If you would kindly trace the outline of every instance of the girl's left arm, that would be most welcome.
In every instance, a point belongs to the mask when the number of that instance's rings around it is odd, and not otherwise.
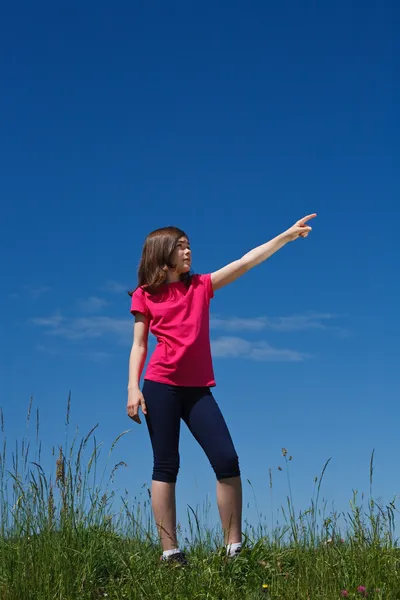
[[[255,248],[246,254],[240,259],[235,261],[216,271],[211,274],[211,280],[214,292],[219,289],[234,281],[258,264],[262,263],[290,241],[294,241],[300,237],[306,238],[312,229],[307,223],[311,218],[317,217],[315,213],[302,218],[286,231],[262,245]]]

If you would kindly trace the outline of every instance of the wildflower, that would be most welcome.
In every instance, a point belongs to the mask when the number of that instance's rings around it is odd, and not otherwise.
[[[357,591],[365,597],[368,596],[368,593],[365,586],[360,585],[359,587],[358,585]]]
[[[267,562],[263,560],[259,560],[258,563],[259,564],[264,567],[267,568],[270,566],[268,562],[267,564]]]
[[[263,584],[262,587],[264,589],[268,589],[269,587],[269,585],[267,584]]]
[[[285,457],[286,457],[287,453],[287,449],[283,448],[282,449],[282,456]]]
[[[349,596],[349,592],[345,589],[343,589],[340,594],[343,597],[347,597]]]

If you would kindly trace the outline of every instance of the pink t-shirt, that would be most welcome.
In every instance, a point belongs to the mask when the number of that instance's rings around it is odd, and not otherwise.
[[[145,379],[178,386],[193,387],[210,387],[215,385],[211,353],[209,331],[209,312],[210,300],[213,296],[211,275],[193,275],[189,287],[181,281],[163,285],[156,294],[151,294],[138,287],[132,295],[131,314],[138,312],[148,317],[150,331],[156,338],[158,343],[148,365],[145,375]]]

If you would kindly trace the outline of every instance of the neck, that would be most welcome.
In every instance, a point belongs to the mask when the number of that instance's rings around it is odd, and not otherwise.
[[[166,283],[172,283],[176,282],[180,280],[180,275],[178,272],[170,270],[169,269],[167,275],[166,279]]]

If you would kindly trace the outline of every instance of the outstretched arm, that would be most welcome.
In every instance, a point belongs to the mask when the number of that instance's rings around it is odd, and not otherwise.
[[[306,223],[317,215],[315,213],[303,218],[296,222],[291,228],[264,244],[255,248],[246,254],[240,259],[235,261],[216,271],[211,274],[211,279],[214,291],[217,290],[234,281],[255,266],[265,261],[287,243],[301,237],[307,237],[312,228]]]

